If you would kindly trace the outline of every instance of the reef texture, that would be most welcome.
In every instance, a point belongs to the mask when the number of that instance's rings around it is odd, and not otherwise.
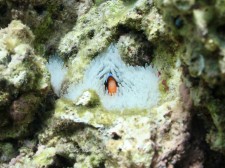
[[[99,167],[134,167],[140,168],[149,167],[153,168],[194,167],[222,167],[224,163],[225,132],[224,123],[225,117],[223,112],[225,108],[223,104],[224,99],[225,45],[224,47],[225,12],[224,1],[162,0],[138,0],[134,1],[110,0],[56,1],[36,0],[30,1],[0,0],[0,13],[1,26],[5,26],[13,19],[19,19],[30,26],[31,30],[19,21],[13,21],[5,28],[0,30],[0,167],[57,167]],[[159,99],[151,108],[139,107],[110,109],[105,107],[98,90],[88,87],[77,97],[73,99],[66,97],[74,90],[67,88],[75,87],[84,81],[86,72],[92,66],[92,60],[99,61],[98,56],[108,51],[107,47],[116,43],[122,61],[127,66],[140,67],[132,70],[143,69],[150,65],[156,71],[158,84],[157,91]],[[61,58],[51,60],[46,64],[46,59],[56,50]],[[110,61],[120,71],[124,71],[114,64],[115,59],[111,58],[106,67],[103,66],[101,73],[110,66]],[[50,90],[50,76],[45,67],[47,66],[52,76],[52,90]],[[131,91],[134,86],[125,84],[125,91]],[[54,106],[48,103],[49,99],[54,100],[55,96]],[[135,78],[135,74],[120,78]],[[43,57],[38,56],[35,52],[44,53]],[[95,75],[92,79],[101,81]],[[51,91],[51,99],[47,94]],[[88,80],[89,85],[93,84]],[[101,83],[102,88],[106,87]]]
[[[36,50],[41,54],[46,53],[54,53],[58,45],[58,42],[61,36],[71,29],[76,21],[77,18],[87,12],[95,3],[91,0],[84,0],[80,1],[74,0],[30,0],[0,0],[0,17],[1,21],[0,26],[7,26],[11,20],[20,20],[31,28],[36,37],[34,41],[34,46]]]
[[[0,140],[4,140],[13,138],[17,139],[31,134],[32,127],[31,125],[35,118],[35,114],[41,110],[40,108],[41,104],[44,100],[50,88],[50,77],[45,66],[45,60],[37,55],[36,56],[33,49],[31,46],[34,36],[30,29],[24,25],[19,21],[12,21],[8,27],[4,29],[0,30],[0,100]],[[3,150],[3,153],[8,151],[7,150]],[[13,148],[6,143],[10,148]]]
[[[224,67],[225,63],[224,32],[225,25],[224,21],[225,15],[224,1],[201,1],[197,2],[193,1],[174,1],[157,1],[155,2],[160,9],[168,25],[173,31],[173,35],[179,39],[179,43],[185,44],[185,54],[180,57],[182,61],[184,74],[184,78],[186,85],[190,90],[190,94],[194,104],[197,108],[197,112],[205,121],[205,125],[207,129],[207,141],[210,145],[212,149],[217,150],[224,153],[225,149],[225,129],[224,125],[225,121],[224,108],[224,99],[225,95],[224,90]]]

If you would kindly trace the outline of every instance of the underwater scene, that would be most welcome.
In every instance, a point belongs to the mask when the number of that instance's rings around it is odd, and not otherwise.
[[[0,168],[223,168],[225,164],[225,0],[73,0],[0,0]]]

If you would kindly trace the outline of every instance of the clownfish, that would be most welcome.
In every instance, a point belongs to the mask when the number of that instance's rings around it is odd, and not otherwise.
[[[107,89],[108,90],[108,94],[112,95],[111,96],[115,94],[116,94],[117,90],[118,84],[114,77],[113,77],[111,73],[109,73],[107,80],[105,82],[105,91]]]

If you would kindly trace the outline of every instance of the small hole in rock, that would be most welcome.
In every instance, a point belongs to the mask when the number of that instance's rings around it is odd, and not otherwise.
[[[41,6],[34,6],[34,10],[40,15],[42,15],[45,10],[46,12],[46,7],[43,5],[39,5]]]
[[[225,40],[225,23],[224,25],[220,25],[216,30],[218,34],[218,36],[219,36],[221,40]]]
[[[112,139],[117,140],[121,139],[121,135],[120,137],[117,133],[113,132],[112,135]]]
[[[64,6],[63,4],[60,4],[59,9],[61,11],[63,11],[65,7]]]
[[[173,22],[177,29],[178,28],[179,29],[183,27],[184,23],[183,19],[179,16],[178,16],[174,18],[173,21]]]
[[[8,8],[7,4],[2,4],[4,5],[0,5],[0,16],[4,17],[5,16],[6,16]]]
[[[94,37],[95,31],[94,29],[90,30],[88,33],[88,37],[91,39]]]

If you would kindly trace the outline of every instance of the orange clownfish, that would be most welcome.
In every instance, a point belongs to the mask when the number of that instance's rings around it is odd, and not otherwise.
[[[111,73],[110,73],[105,83],[105,89],[107,89],[109,94],[112,96],[113,95],[117,92],[118,83],[117,82],[114,77],[113,77]]]

